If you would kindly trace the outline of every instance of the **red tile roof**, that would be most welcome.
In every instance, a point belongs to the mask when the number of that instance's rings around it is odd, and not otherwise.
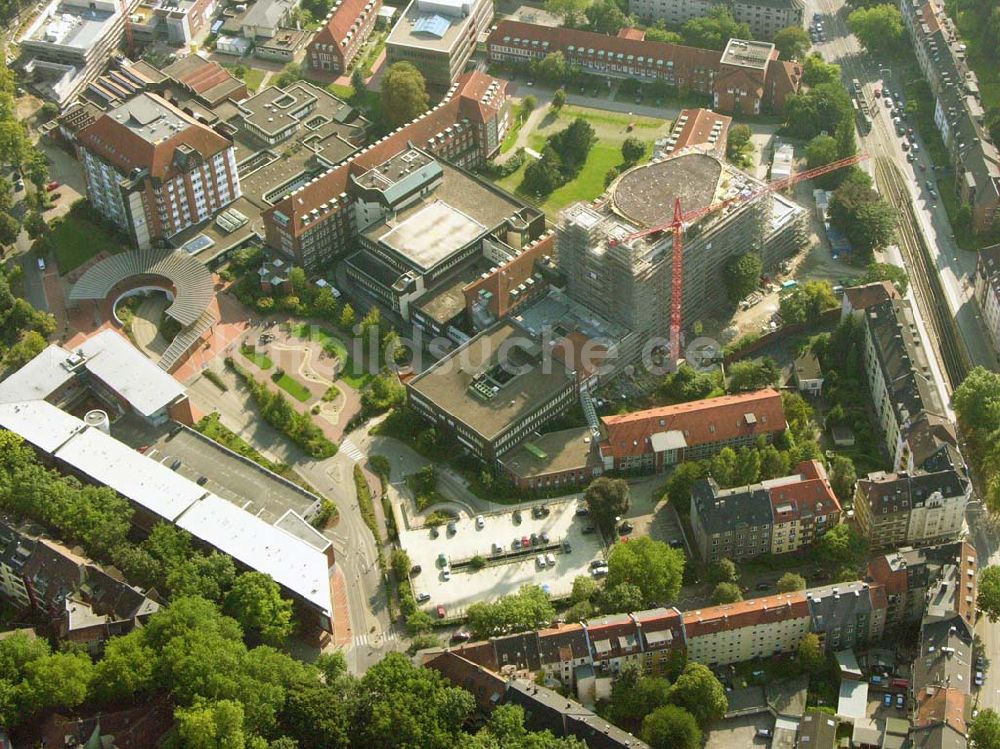
[[[776,390],[768,388],[760,391],[701,400],[614,416],[602,416],[606,437],[600,448],[603,455],[618,457],[641,455],[651,449],[646,439],[655,433],[675,430],[683,432],[688,447],[730,440],[736,438],[784,431],[786,423],[780,395]],[[750,421],[745,417],[752,414]]]
[[[317,32],[309,43],[310,46],[317,43],[325,43],[341,48],[345,46],[343,43],[347,34],[352,28],[370,0],[341,0],[332,11],[326,24]]]
[[[737,602],[684,613],[684,624],[688,639],[726,631],[800,618],[809,618],[810,612],[805,592],[800,591]]]
[[[703,108],[681,110],[679,117],[686,115],[688,118],[682,130],[677,136],[677,141],[674,145],[675,151],[694,146],[710,146],[721,153],[725,151],[728,130],[732,121],[731,117]],[[717,137],[714,145],[708,143],[716,122],[722,122],[722,128]]]
[[[844,290],[844,299],[854,311],[862,310],[890,299],[898,299],[899,295],[892,281],[882,281],[859,286],[849,287]]]
[[[152,177],[162,180],[173,174],[173,160],[177,148],[182,145],[190,147],[206,159],[231,147],[232,142],[214,130],[199,122],[157,95],[147,92],[139,95],[154,99],[155,103],[169,111],[171,115],[183,121],[187,125],[172,136],[156,143],[148,141],[115,119],[109,112],[79,133],[78,141],[89,150],[114,165],[122,172],[128,173],[137,168],[148,169]]]
[[[645,40],[645,32],[640,29],[629,27],[624,27],[618,31],[617,36],[622,38],[636,40]]]
[[[908,591],[908,576],[905,568],[893,570],[890,564],[888,555],[881,555],[868,564],[867,576],[880,584],[888,595],[900,595]]]
[[[810,460],[798,464],[799,480],[789,483],[776,486],[767,486],[776,523],[788,522],[806,517],[839,513],[841,508],[828,479],[825,469],[818,461]],[[783,512],[779,515],[778,508],[790,505],[791,509]]]
[[[510,291],[517,288],[533,275],[536,262],[547,255],[553,255],[555,234],[550,232],[527,246],[515,257],[508,262],[490,271],[486,277],[481,277],[463,288],[467,308],[471,314],[471,307],[481,291],[489,292],[491,296],[488,303],[489,310],[496,319],[504,318],[513,306],[516,298],[511,297]]]
[[[477,92],[484,79],[498,80],[477,71],[465,75],[459,79],[449,97],[417,119],[357,153],[270,208],[264,215],[266,222],[274,211],[279,211],[290,219],[289,227],[294,234],[303,228],[302,217],[323,204],[336,198],[346,190],[350,175],[359,175],[404,149],[410,144],[425,148],[430,139],[461,120],[463,116],[470,117],[469,111],[479,111],[479,100],[469,98],[467,91]]]
[[[970,625],[974,624],[978,591],[978,557],[975,547],[966,540],[962,545],[962,555],[959,561],[960,588],[958,592],[958,612]]]
[[[916,729],[925,728],[941,724],[949,725],[961,734],[965,734],[967,730],[965,718],[966,696],[958,688],[946,688],[930,686],[918,691],[916,695],[917,705],[916,717],[914,723]]]

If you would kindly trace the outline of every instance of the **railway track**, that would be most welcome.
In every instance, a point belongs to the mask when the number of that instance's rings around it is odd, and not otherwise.
[[[895,164],[884,157],[877,157],[874,162],[878,185],[886,199],[895,206],[899,214],[897,233],[900,249],[916,292],[916,298],[924,320],[928,323],[951,391],[958,387],[971,369],[969,353],[948,305],[937,269],[932,259],[924,237],[915,227],[916,223],[912,206],[912,199]]]

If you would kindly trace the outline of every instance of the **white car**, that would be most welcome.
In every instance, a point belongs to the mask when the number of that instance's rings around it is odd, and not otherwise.
[[[542,569],[546,567],[546,562],[544,554],[539,554],[536,558],[536,564],[539,569]]]
[[[484,517],[483,515],[478,515],[475,521],[477,529],[483,529],[485,524]]]

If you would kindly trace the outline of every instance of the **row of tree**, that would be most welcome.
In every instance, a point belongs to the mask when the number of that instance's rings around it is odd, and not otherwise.
[[[953,394],[953,405],[968,448],[965,453],[971,464],[975,467],[986,503],[991,512],[1000,512],[1000,374],[981,367],[974,368]]]

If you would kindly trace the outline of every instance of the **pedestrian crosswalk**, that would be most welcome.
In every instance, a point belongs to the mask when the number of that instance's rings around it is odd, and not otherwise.
[[[398,634],[394,626],[387,631],[380,633],[368,633],[355,635],[354,640],[354,645],[360,647],[366,646],[381,647],[398,639]]]
[[[356,463],[361,461],[365,458],[364,454],[356,444],[349,438],[345,438],[340,445],[340,451],[344,454],[351,460]]]

